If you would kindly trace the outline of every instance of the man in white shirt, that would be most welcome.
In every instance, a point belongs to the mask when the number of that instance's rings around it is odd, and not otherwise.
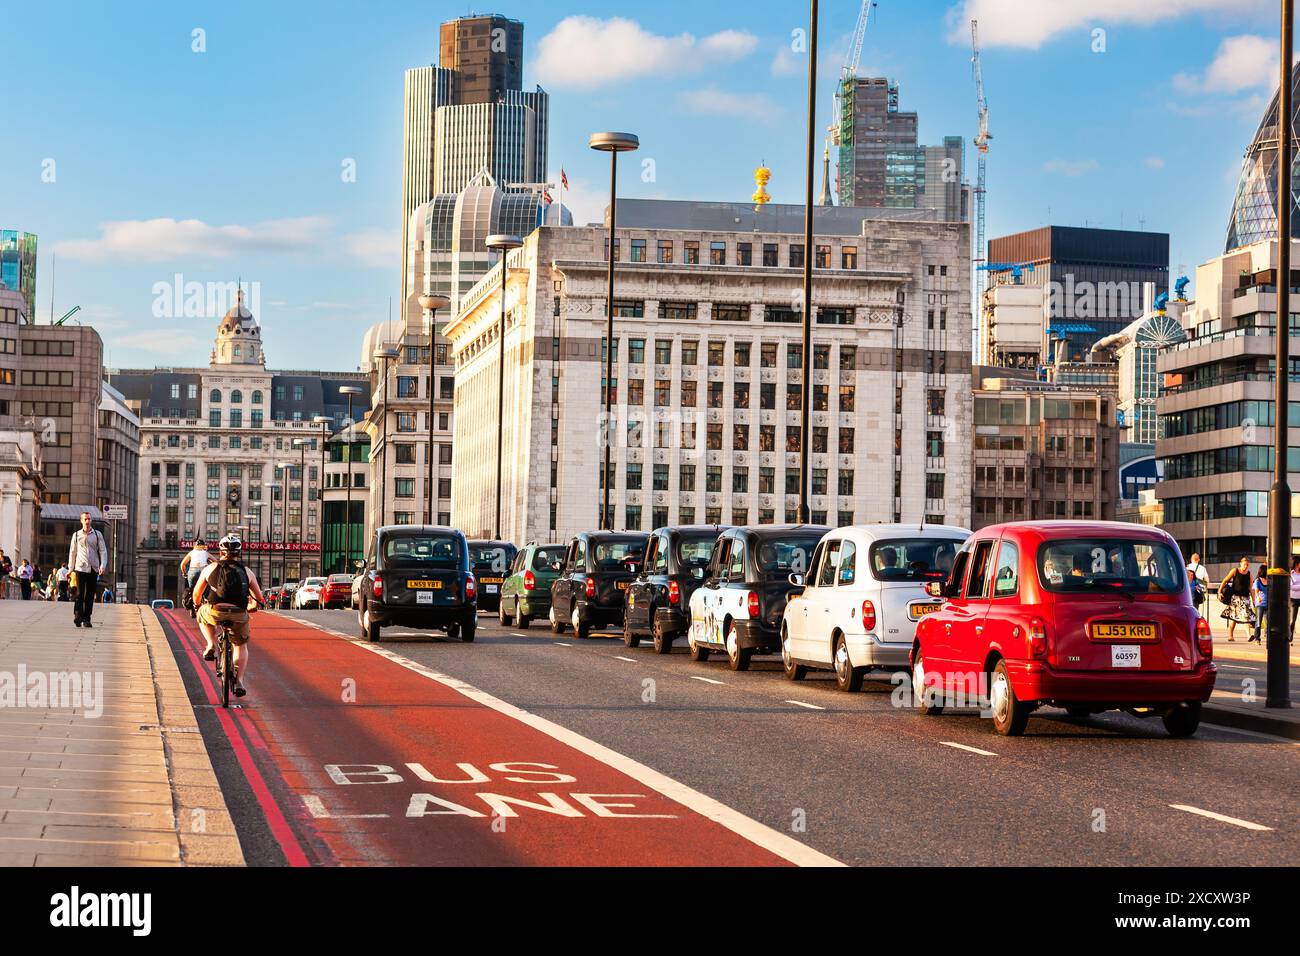
[[[1192,553],[1190,562],[1186,565],[1186,569],[1192,576],[1201,598],[1200,602],[1196,604],[1198,613],[1201,617],[1209,621],[1208,613],[1209,593],[1210,593],[1208,572],[1202,563],[1200,553]]]
[[[74,624],[78,627],[92,627],[91,618],[96,597],[98,577],[106,570],[108,559],[107,545],[101,532],[93,528],[89,513],[83,511],[81,515],[81,528],[72,536],[67,564],[75,576],[76,597],[74,604]]]
[[[186,579],[188,592],[192,594],[198,578],[212,560],[204,539],[201,537],[196,539],[193,547],[181,561],[180,570]]]
[[[61,602],[65,602],[69,600],[69,590],[71,574],[65,561],[56,572],[55,576],[58,596],[57,600]]]

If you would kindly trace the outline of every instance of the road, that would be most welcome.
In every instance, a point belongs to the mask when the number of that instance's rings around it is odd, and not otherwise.
[[[356,640],[355,614],[342,610],[258,615],[248,698],[228,713],[211,706],[210,667],[201,678],[189,617],[163,612],[247,856],[251,863],[516,863],[961,865],[1290,865],[1300,849],[1292,787],[1300,767],[1299,745],[1270,736],[1204,725],[1193,740],[1171,740],[1160,723],[1109,713],[1078,724],[1050,709],[1032,718],[1024,738],[1000,738],[975,714],[924,718],[892,702],[895,685],[884,675],[853,695],[838,692],[828,673],[795,684],[784,679],[777,659],[757,659],[749,673],[732,673],[724,663],[693,664],[680,645],[670,657],[627,647],[610,631],[583,642],[536,625],[525,632],[503,627],[484,614],[472,645],[389,628],[379,649]]]

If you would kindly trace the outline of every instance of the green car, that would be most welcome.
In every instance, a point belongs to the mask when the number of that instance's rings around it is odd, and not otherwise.
[[[501,625],[512,623],[517,628],[528,628],[531,619],[548,616],[550,609],[550,591],[552,582],[558,577],[565,551],[565,545],[530,543],[518,551],[502,584],[498,614]]]

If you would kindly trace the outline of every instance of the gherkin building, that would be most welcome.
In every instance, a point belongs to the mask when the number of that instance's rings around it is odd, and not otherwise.
[[[1225,252],[1257,242],[1277,238],[1276,220],[1279,98],[1276,92],[1246,152],[1227,230]],[[1292,124],[1293,149],[1292,158],[1294,180],[1296,168],[1295,133],[1296,117],[1300,112],[1300,63],[1292,72],[1293,109]],[[1297,214],[1297,193],[1293,187],[1290,205],[1293,235],[1299,235],[1300,218]]]

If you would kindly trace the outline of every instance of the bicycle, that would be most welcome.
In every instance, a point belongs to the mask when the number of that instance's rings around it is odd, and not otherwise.
[[[221,704],[222,708],[228,708],[231,691],[233,687],[235,678],[233,659],[233,643],[230,626],[224,623],[218,632],[215,649],[215,664]],[[251,613],[259,609],[261,604],[251,597],[247,609]],[[234,605],[216,605],[220,608],[225,607],[234,609]]]

